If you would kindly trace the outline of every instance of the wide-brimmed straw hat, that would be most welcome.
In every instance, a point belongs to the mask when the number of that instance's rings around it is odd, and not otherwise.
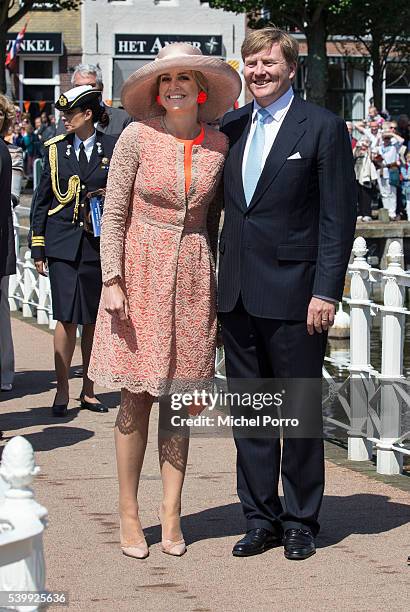
[[[155,60],[145,65],[132,74],[124,83],[121,94],[122,104],[128,114],[137,119],[145,119],[163,114],[165,110],[155,101],[158,94],[158,76],[174,69],[188,70],[201,72],[208,82],[207,101],[199,106],[199,119],[206,122],[211,122],[221,117],[235,102],[239,96],[241,89],[241,80],[239,74],[227,63],[222,59],[202,55],[201,51],[187,43],[172,43],[162,48]]]

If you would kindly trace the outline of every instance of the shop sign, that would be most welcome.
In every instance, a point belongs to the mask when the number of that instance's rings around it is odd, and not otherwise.
[[[222,56],[222,35],[198,35],[194,34],[188,35],[160,34],[115,34],[115,56],[120,57],[156,56],[163,47],[174,42],[186,42],[201,50],[204,55]]]
[[[34,33],[26,32],[25,36],[21,43],[19,54],[22,55],[63,55],[63,48],[62,33]],[[6,53],[10,50],[11,46],[17,35],[17,32],[13,33],[7,33],[7,42]]]

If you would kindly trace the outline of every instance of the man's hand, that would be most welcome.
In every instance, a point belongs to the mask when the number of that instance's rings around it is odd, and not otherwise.
[[[118,316],[121,320],[125,320],[129,318],[129,308],[128,301],[120,285],[118,284],[114,284],[109,286],[103,286],[103,295],[105,310],[112,315]]]
[[[47,266],[45,261],[43,260],[35,260],[34,262],[36,270],[38,273],[39,274],[46,277],[48,276],[47,270]]]
[[[315,331],[318,333],[322,333],[322,331],[326,331],[334,324],[335,308],[335,303],[315,297],[312,297],[308,308],[307,321],[307,330],[310,335],[313,335]]]

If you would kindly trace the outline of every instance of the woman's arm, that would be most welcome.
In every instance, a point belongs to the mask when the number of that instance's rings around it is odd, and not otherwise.
[[[31,243],[31,256],[36,261],[45,261],[45,232],[48,214],[53,198],[53,194],[51,180],[51,171],[48,156],[45,159],[45,163],[38,188],[36,192],[36,196],[33,200],[32,207],[35,200],[35,206],[32,214],[31,227],[31,232],[32,236]]]
[[[139,163],[139,154],[138,135],[139,123],[133,122],[121,134],[115,147],[109,170],[102,222],[101,241],[101,261],[103,282],[111,281],[117,277],[122,279],[125,226],[130,204],[130,197]]]

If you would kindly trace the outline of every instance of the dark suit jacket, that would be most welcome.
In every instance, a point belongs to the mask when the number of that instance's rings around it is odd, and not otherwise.
[[[123,109],[113,108],[105,105],[105,110],[109,117],[109,122],[108,126],[104,127],[100,124],[97,124],[97,130],[108,135],[118,137],[122,132],[133,120]],[[61,119],[60,119],[57,126],[57,135],[65,134],[65,128]]]
[[[255,316],[277,319],[305,320],[311,296],[316,295],[341,300],[346,270],[353,242],[356,217],[356,186],[350,141],[344,121],[332,113],[295,96],[269,154],[250,205],[246,205],[242,180],[242,159],[252,114],[252,104],[227,114],[223,120],[221,129],[230,139],[230,150],[225,164],[224,181],[225,218],[220,243],[218,308],[220,312],[230,312],[234,307],[240,294],[247,312]],[[301,158],[291,160],[287,158],[298,152]]]
[[[77,222],[73,223],[75,198],[58,212],[50,216],[47,214],[60,204],[53,192],[51,180],[51,172],[48,154],[45,159],[45,164],[36,196],[36,200],[31,222],[32,240],[36,237],[45,237],[45,247],[39,246],[32,246],[31,253],[33,259],[43,259],[50,257],[71,261],[76,260],[84,230],[83,217],[86,208],[82,206],[87,192],[94,191],[106,186],[109,164],[117,138],[105,135],[97,130],[96,135],[96,143],[101,142],[101,152],[99,155],[95,143],[88,166],[88,170],[85,176],[81,175],[78,161],[73,147],[74,134],[69,135],[56,143],[58,160],[58,178],[61,192],[66,193],[69,179],[73,174],[81,177],[81,188],[79,216]],[[90,237],[90,242],[93,249],[89,261],[97,261],[99,257],[99,238]]]
[[[16,260],[15,255],[14,236],[11,207],[11,191],[12,163],[10,154],[7,145],[0,136],[0,278],[15,273],[15,268]]]

